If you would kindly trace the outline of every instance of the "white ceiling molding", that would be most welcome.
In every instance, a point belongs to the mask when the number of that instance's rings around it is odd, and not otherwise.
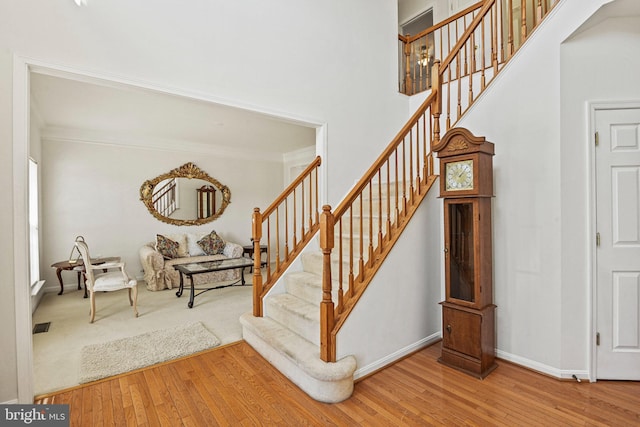
[[[43,141],[56,141],[115,146],[126,148],[179,152],[185,152],[214,155],[221,157],[238,159],[259,158],[264,161],[283,163],[283,156],[279,153],[252,149],[236,148],[176,139],[165,139],[146,136],[138,136],[129,134],[121,135],[111,132],[105,132],[93,130],[52,127],[41,128],[41,137]]]

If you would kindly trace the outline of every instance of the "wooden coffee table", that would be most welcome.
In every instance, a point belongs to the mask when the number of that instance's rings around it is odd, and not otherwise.
[[[190,298],[188,304],[189,309],[193,307],[195,296],[199,295],[210,290],[223,288],[235,285],[239,282],[245,286],[244,273],[243,275],[244,268],[253,266],[253,260],[246,257],[240,257],[238,258],[231,258],[219,260],[175,265],[174,268],[180,272],[180,282],[178,291],[176,293],[177,298],[182,295],[184,288],[184,276],[188,277],[190,281]],[[240,279],[228,284],[215,286],[204,288],[195,288],[193,280],[194,275],[223,270],[228,270],[231,269],[240,269]],[[201,292],[195,293],[196,289]]]
[[[84,274],[84,263],[82,259],[78,259],[73,262],[68,260],[57,262],[51,265],[51,267],[56,268],[56,274],[59,281],[60,289],[58,295],[62,295],[64,290],[62,277],[61,274],[62,271],[70,271],[77,270],[77,289],[82,290],[82,278]],[[120,257],[106,257],[102,258],[95,258],[91,260],[91,264],[97,265],[109,262],[120,262]],[[84,298],[88,298],[86,286],[85,287]]]

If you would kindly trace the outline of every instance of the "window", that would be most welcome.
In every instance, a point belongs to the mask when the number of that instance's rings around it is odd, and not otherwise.
[[[39,239],[39,208],[38,201],[39,197],[38,178],[38,164],[31,158],[29,159],[28,196],[29,226],[29,253],[30,275],[30,286],[36,286],[40,280]]]

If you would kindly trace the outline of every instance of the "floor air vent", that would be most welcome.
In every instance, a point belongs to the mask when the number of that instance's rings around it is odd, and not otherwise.
[[[34,326],[33,330],[33,334],[42,333],[47,332],[49,328],[50,324],[50,322],[45,322],[47,323],[39,323]]]

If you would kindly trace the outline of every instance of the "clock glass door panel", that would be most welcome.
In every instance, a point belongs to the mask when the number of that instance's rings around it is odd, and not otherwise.
[[[449,297],[454,299],[471,302],[475,302],[475,294],[474,229],[473,217],[474,207],[472,202],[464,203],[448,203],[449,228],[450,232],[448,246],[449,257],[450,293]]]

